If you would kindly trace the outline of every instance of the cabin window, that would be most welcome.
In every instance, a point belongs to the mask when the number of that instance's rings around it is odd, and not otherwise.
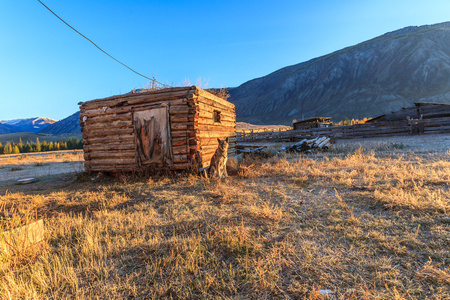
[[[214,110],[213,115],[213,121],[219,123],[221,122],[221,112],[217,110]]]

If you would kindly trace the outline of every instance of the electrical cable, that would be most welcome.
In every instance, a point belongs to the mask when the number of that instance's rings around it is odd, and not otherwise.
[[[161,85],[164,87],[171,87],[167,85],[157,81],[154,77],[150,78],[136,71],[130,67],[118,60],[101,48],[95,43],[77,30],[65,21],[54,12],[46,5],[40,0],[36,0],[39,2],[48,10],[55,16],[65,24],[77,33],[87,40],[102,52],[108,56],[115,61],[127,68],[131,71],[138,75],[147,79],[153,82],[153,84],[156,83]]]

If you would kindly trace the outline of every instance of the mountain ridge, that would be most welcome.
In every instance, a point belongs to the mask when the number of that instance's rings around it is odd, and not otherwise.
[[[40,133],[52,134],[57,135],[77,133],[81,133],[80,118],[80,112],[78,111],[73,114],[63,119],[48,126],[40,131]]]
[[[279,69],[265,76],[250,80],[235,88],[231,88],[229,101],[236,104],[237,120],[257,124],[290,124],[291,120],[319,116],[331,116],[335,119],[372,117],[392,111],[419,101],[439,102],[450,103],[450,21],[438,24],[421,26],[411,26],[389,32],[364,42],[304,62]],[[424,74],[418,74],[419,69]]]
[[[37,117],[33,118],[13,119],[8,120],[4,120],[0,121],[0,124],[3,129],[7,128],[11,131],[4,133],[25,132],[32,132],[36,133],[40,131],[49,125],[57,122],[57,121],[49,118],[41,117]]]

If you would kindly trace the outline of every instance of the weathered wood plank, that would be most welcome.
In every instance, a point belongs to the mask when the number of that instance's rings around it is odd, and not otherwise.
[[[157,97],[138,97],[127,100],[129,104],[135,106],[133,105],[148,103],[157,102],[166,103],[170,105],[172,105],[184,103],[188,102],[189,96],[182,92],[178,92],[170,95],[160,95]]]
[[[191,122],[193,123],[196,116],[195,114],[186,115],[184,114],[182,115],[171,115],[170,118],[171,122],[174,123],[187,123]]]
[[[188,160],[188,155],[173,155],[173,162],[176,163],[183,162],[187,162]]]
[[[86,171],[91,172],[126,172],[136,170],[136,165],[113,165],[115,166],[107,165],[87,165],[86,167]]]
[[[132,128],[124,128],[126,129],[121,129],[103,130],[91,131],[87,130],[83,131],[83,138],[107,137],[115,137],[119,136],[130,135],[134,133],[134,129]]]
[[[198,125],[212,125],[219,124],[225,126],[229,126],[236,127],[236,122],[235,120],[231,121],[222,119],[220,123],[214,122],[214,121],[211,116],[210,118],[199,118],[197,119]]]
[[[173,154],[176,155],[188,155],[195,154],[195,153],[200,150],[196,148],[198,147],[189,147],[187,150],[186,147],[182,148],[181,148],[176,147],[172,149]]]
[[[231,103],[226,100],[223,99],[208,92],[201,89],[196,89],[196,90],[195,94],[201,97],[198,98],[205,98],[219,104],[224,106],[230,108],[234,109],[235,105]]]
[[[235,109],[236,108],[232,107],[233,108],[225,106],[211,100],[207,99],[203,97],[198,97],[195,102],[197,106],[214,108],[222,111],[226,111],[231,113],[235,113]]]
[[[108,129],[116,129],[131,128],[132,126],[132,121],[130,116],[130,119],[126,120],[121,120],[115,121],[111,120],[111,122],[107,123],[94,123],[86,124],[83,126],[83,130],[92,131],[96,131]]]
[[[93,117],[86,118],[85,122],[84,120],[83,122],[83,115],[80,114],[80,124],[89,125],[100,124],[114,122],[118,121],[131,120],[132,116],[132,112],[126,112],[128,113],[124,113],[115,115],[104,115]]]
[[[203,138],[219,138],[223,139],[227,137],[234,136],[236,135],[236,133],[232,131],[210,131],[201,131],[198,135],[198,137]]]
[[[171,124],[170,125],[170,129],[175,130],[186,130],[195,131],[194,126],[194,124],[184,123],[173,123]]]
[[[235,111],[233,110],[228,110],[223,108],[205,104],[200,102],[198,105],[199,109],[198,110],[212,113],[212,112],[217,110],[218,111],[222,114],[220,115],[226,116],[231,118],[235,118]]]
[[[169,112],[171,115],[180,114],[196,114],[194,113],[198,110],[197,109],[196,107],[182,106],[170,106]]]
[[[119,158],[135,158],[137,152],[133,151],[96,151],[94,152],[86,152],[84,153],[85,157],[85,159],[100,159]]]
[[[107,144],[126,143],[130,143],[134,145],[134,135],[130,135],[132,136],[113,136],[109,137],[93,138],[85,139],[84,143],[90,145],[99,143],[102,144]]]
[[[172,146],[179,146],[188,144],[191,145],[197,145],[198,143],[198,142],[195,137],[188,137],[190,138],[184,137],[180,137],[178,138],[172,138]]]
[[[211,125],[198,125],[198,130],[199,128],[200,132],[207,131],[222,131],[235,132],[236,129],[235,126],[229,126]]]
[[[128,143],[122,144],[124,143],[114,143],[112,144],[95,144],[87,145],[85,144],[83,148],[85,152],[102,151],[107,151],[124,150],[135,151],[135,147],[134,143]]]
[[[198,113],[198,117],[201,118],[209,119],[213,120],[213,112],[203,111],[205,110],[200,110]],[[221,117],[220,119],[224,121],[231,121],[231,122],[235,121],[235,117],[234,116],[230,117],[232,116],[222,115],[221,113]]]
[[[129,165],[137,163],[135,162],[137,161],[133,158],[114,158],[110,159],[108,158],[104,159],[96,158],[88,161],[85,163],[89,163],[91,165],[122,165],[129,164]]]
[[[196,136],[195,132],[191,131],[173,131],[171,132],[172,138],[189,137],[194,137]]]

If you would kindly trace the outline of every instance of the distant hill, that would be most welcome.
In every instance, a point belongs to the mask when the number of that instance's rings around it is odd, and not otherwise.
[[[427,102],[450,103],[450,22],[418,27],[409,27],[386,34],[354,46],[305,62],[283,68],[266,76],[248,81],[240,86],[229,90],[231,96],[228,100],[236,105],[237,120],[254,124],[283,124],[290,125],[293,119],[300,120],[304,118],[332,116],[335,121],[344,119],[345,117],[359,119],[366,117],[373,117],[413,105],[414,102]]]
[[[15,131],[18,129],[13,126],[7,124],[1,123],[0,124],[0,134],[5,134],[17,132]]]
[[[11,129],[15,130],[12,132],[35,132],[35,133],[40,131],[51,124],[52,124],[58,121],[52,119],[39,117],[34,118],[20,119],[6,120],[0,121],[1,124],[8,125]]]
[[[71,134],[81,133],[80,118],[80,113],[79,111],[66,118],[48,126],[39,132],[41,133],[52,134],[54,135]]]
[[[49,142],[54,141],[52,142],[66,140],[70,138],[82,139],[81,133],[75,134],[60,135],[60,136],[48,134],[38,133],[22,132],[17,133],[0,134],[0,141],[4,146],[8,142],[18,143],[20,138],[24,144],[28,141],[35,142],[37,137],[41,142],[45,141]]]

